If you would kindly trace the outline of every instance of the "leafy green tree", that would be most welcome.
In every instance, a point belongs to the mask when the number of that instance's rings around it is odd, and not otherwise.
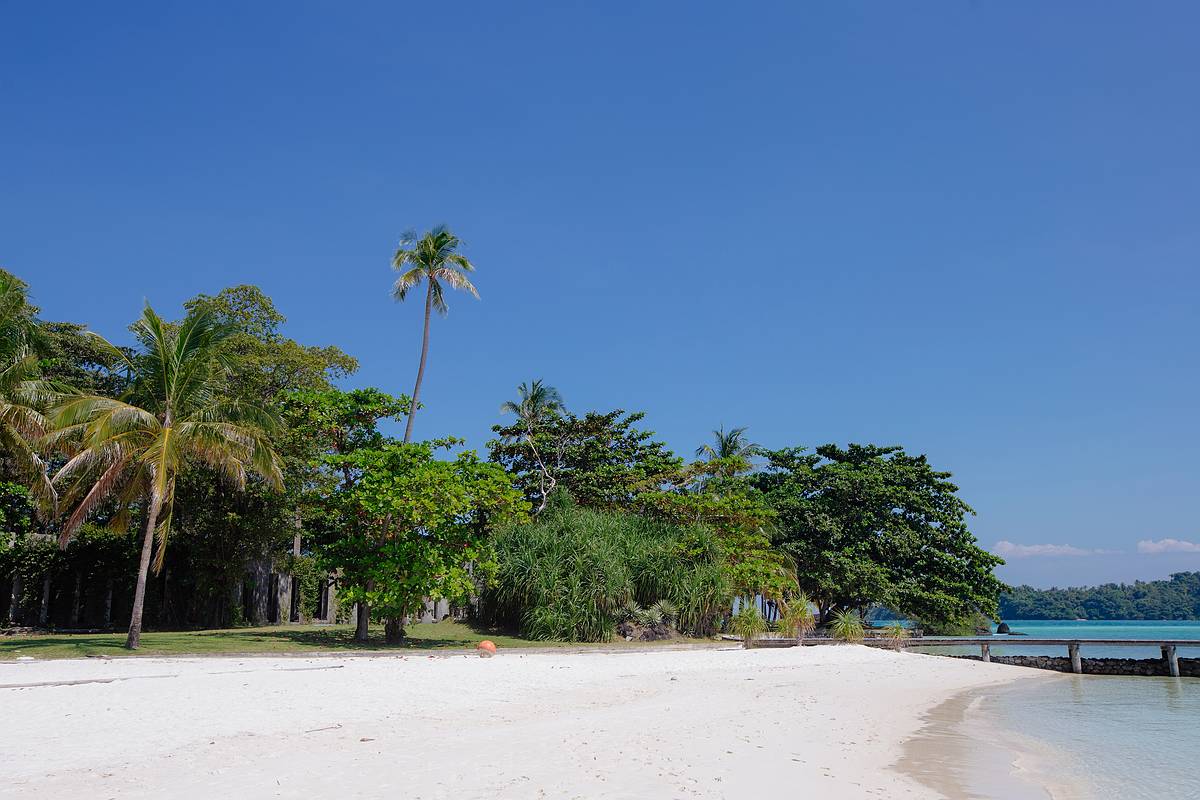
[[[225,391],[242,401],[276,405],[287,392],[318,391],[332,388],[333,382],[352,374],[358,370],[358,361],[335,346],[316,347],[303,345],[282,335],[280,328],[286,321],[271,299],[256,286],[241,285],[224,289],[215,296],[199,295],[183,304],[188,314],[203,312],[210,314],[217,323],[231,330],[222,345],[223,357],[229,367],[223,377],[226,383]]]
[[[729,461],[719,458],[712,461],[694,463],[671,477],[669,487],[641,493],[636,500],[641,514],[680,525],[703,525],[714,529],[723,555],[728,580],[735,593],[747,603],[761,600],[778,603],[796,591],[795,569],[790,557],[772,545],[769,532],[773,527],[775,513],[761,492],[743,477],[726,477]]]
[[[838,611],[882,604],[898,612],[932,623],[967,618],[979,612],[994,618],[1002,585],[993,572],[1003,560],[979,548],[965,521],[972,510],[958,495],[949,473],[934,470],[924,456],[910,456],[898,447],[824,445],[811,455],[798,448],[767,452],[768,467],[753,479],[776,513],[776,542],[796,560],[800,587],[818,603],[822,624]]]
[[[1000,612],[1004,619],[1079,619],[1105,620],[1122,619],[1149,620],[1200,620],[1200,572],[1180,572],[1171,575],[1169,580],[1139,581],[1129,584],[1107,584],[1091,587],[1037,589],[1025,585],[1012,588],[1001,597]]]
[[[517,427],[521,429],[521,438],[529,449],[536,469],[539,500],[535,513],[541,513],[545,508],[549,497],[558,484],[554,474],[548,467],[537,447],[535,435],[544,425],[560,418],[566,409],[559,391],[554,387],[545,384],[539,379],[527,384],[523,383],[518,387],[519,397],[518,401],[507,401],[499,407],[502,414],[514,414],[517,419]]]
[[[42,346],[39,353],[41,374],[46,381],[85,394],[119,397],[129,388],[129,376],[123,369],[126,360],[114,356],[111,345],[90,333],[84,325],[68,322],[51,322],[39,321],[38,325]],[[125,348],[124,353],[127,359],[132,353]]]
[[[329,456],[328,461],[337,471],[346,468],[358,477],[349,487],[340,489],[333,496],[348,527],[322,550],[322,562],[344,575],[348,600],[368,604],[387,618],[386,637],[389,643],[399,642],[404,636],[402,618],[418,611],[427,597],[463,601],[474,589],[472,569],[488,570],[486,543],[490,529],[523,518],[527,505],[502,469],[467,451],[448,462],[434,458],[434,443],[388,443],[377,449],[361,449],[344,456]]]
[[[404,442],[410,442],[428,353],[431,315],[434,310],[444,316],[448,311],[444,286],[468,292],[478,298],[480,294],[467,276],[475,269],[472,263],[458,251],[462,241],[444,226],[439,226],[419,237],[415,232],[405,233],[394,255],[392,265],[400,274],[393,285],[393,296],[398,301],[404,301],[410,291],[423,282],[426,286],[422,346],[418,370],[404,436]]]
[[[210,311],[200,310],[188,316],[178,327],[168,325],[148,305],[132,329],[141,347],[128,365],[134,380],[129,402],[94,395],[70,397],[53,411],[51,443],[64,448],[71,457],[53,478],[67,504],[74,509],[62,527],[61,541],[63,545],[105,501],[115,501],[120,509],[112,523],[119,529],[126,525],[133,507],[144,503],[146,520],[127,645],[131,650],[139,646],[146,584],[157,534],[158,544],[155,571],[161,568],[170,534],[177,477],[195,463],[206,464],[237,488],[245,487],[248,474],[257,474],[276,488],[283,488],[280,462],[267,436],[277,423],[267,409],[240,403],[219,393],[228,364],[223,348],[232,330],[216,321]]]
[[[509,425],[495,425],[492,429],[498,438],[488,443],[490,459],[500,464],[513,475],[514,482],[535,506],[541,506],[543,489],[552,479],[556,487],[567,490],[580,506],[608,510],[633,508],[638,494],[658,487],[679,472],[683,462],[654,437],[654,433],[637,427],[645,413],[628,413],[619,409],[607,413],[589,412],[581,417],[569,412],[548,417],[531,432],[519,422]]]
[[[318,548],[338,538],[355,520],[343,517],[347,510],[337,494],[352,491],[362,473],[346,457],[359,451],[383,449],[388,440],[378,427],[383,420],[397,420],[409,411],[410,401],[405,397],[393,397],[373,387],[345,392],[334,389],[296,392],[288,397],[284,417],[289,435],[306,444],[313,456],[307,461],[294,464],[289,472],[293,489],[299,493],[297,505],[305,516],[305,524],[315,536]],[[370,587],[364,584],[359,591],[343,597],[358,597],[356,639],[367,642],[371,609],[367,595]],[[344,587],[355,580],[354,574],[343,574],[338,580]]]
[[[323,432],[298,423],[292,398],[332,391],[333,383],[357,370],[357,361],[335,346],[305,346],[280,333],[286,319],[271,299],[256,286],[242,285],[224,289],[216,295],[201,294],[183,304],[189,314],[206,313],[229,331],[220,348],[219,357],[228,367],[214,376],[218,393],[242,405],[264,408],[284,422],[271,430],[272,445],[279,459],[286,489],[282,493],[263,481],[250,481],[240,490],[231,490],[214,468],[198,462],[178,477],[176,493],[179,512],[174,519],[175,540],[168,555],[162,589],[150,599],[163,601],[156,611],[158,624],[229,625],[243,609],[234,603],[234,589],[248,579],[257,589],[247,597],[246,620],[258,623],[267,622],[269,605],[265,582],[272,566],[293,565],[303,555],[305,527],[320,518],[310,484],[316,473],[314,465],[328,449]]]

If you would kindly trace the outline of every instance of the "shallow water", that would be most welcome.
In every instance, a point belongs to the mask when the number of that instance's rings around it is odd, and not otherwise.
[[[1106,800],[1140,800],[1151,798],[1200,798],[1200,771],[1194,764],[1200,753],[1200,679],[1065,675],[1029,680],[963,696],[931,712],[927,728],[909,750],[910,758],[905,768],[951,796],[995,800],[1102,798]],[[1107,639],[1171,639],[1200,641],[1200,621],[1075,621],[1007,620],[1012,629],[1036,638]],[[1083,645],[1083,657],[1159,658],[1158,647]],[[995,655],[1065,655],[1065,648],[1022,646],[1020,637],[998,636],[990,651]],[[1199,647],[1180,649],[1181,657],[1200,658]],[[977,645],[962,650],[977,654]],[[930,652],[954,652],[947,647]]]
[[[1038,782],[1072,783],[1086,787],[1083,796],[1131,800],[1146,798],[1200,798],[1200,774],[1194,762],[1200,752],[1200,679],[1065,675],[1049,681],[1022,681],[984,693],[976,705],[977,723],[996,726],[997,738],[1025,747],[1030,756],[1021,766]],[[979,794],[998,798],[1004,795]]]

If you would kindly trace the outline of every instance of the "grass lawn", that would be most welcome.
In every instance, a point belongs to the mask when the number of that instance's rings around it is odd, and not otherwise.
[[[149,656],[236,653],[295,653],[332,651],[470,648],[483,639],[490,639],[501,647],[555,646],[555,643],[532,641],[451,621],[412,625],[407,628],[408,639],[401,645],[385,645],[382,626],[372,626],[370,643],[362,644],[353,640],[353,625],[299,625],[175,632],[143,632],[139,651],[135,653],[124,649],[125,633],[85,634],[41,634],[0,637],[0,661],[29,656],[41,659],[98,656]]]
[[[340,651],[423,650],[472,648],[482,639],[490,639],[502,648],[558,647],[642,647],[652,643],[620,641],[591,645],[529,640],[448,620],[436,623],[411,625],[406,630],[409,638],[401,645],[385,645],[382,626],[372,626],[370,642],[363,644],[353,640],[353,625],[303,625],[174,632],[143,632],[140,649],[133,653],[124,648],[126,633],[83,634],[41,634],[0,637],[0,661],[26,656],[39,659],[78,658],[93,656],[169,656],[223,654],[260,654],[273,653],[302,654],[306,652]]]

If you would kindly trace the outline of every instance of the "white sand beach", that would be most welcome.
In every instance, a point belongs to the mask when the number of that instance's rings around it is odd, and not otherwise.
[[[525,654],[509,650],[490,660],[461,654],[434,656],[81,660],[0,664],[0,686],[0,704],[0,769],[6,778],[0,796],[52,798],[709,798],[791,797],[838,798],[932,798],[948,796],[905,775],[895,766],[928,710],[963,690],[1020,679],[1039,680],[1036,670],[848,646],[743,651],[735,648],[674,651]]]

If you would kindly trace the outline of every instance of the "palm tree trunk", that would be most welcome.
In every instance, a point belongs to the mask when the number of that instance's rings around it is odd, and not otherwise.
[[[424,318],[423,340],[418,372],[412,397],[410,411],[407,422],[404,438],[404,443],[411,442],[414,418],[418,405],[419,394],[423,378],[427,357],[429,342],[430,325],[432,306],[432,281],[427,278],[428,284]]]
[[[162,505],[162,499],[157,492],[152,492],[151,503],[145,530],[129,630],[126,645],[127,650],[139,648],[146,586],[153,547],[155,527]]]
[[[413,424],[418,405],[419,394],[422,382],[428,353],[430,326],[432,306],[432,278],[427,278],[427,294],[425,306],[423,336],[420,360],[404,437],[404,443],[410,443],[412,436]],[[393,643],[394,638],[398,641],[403,638],[403,624],[401,619],[397,617],[389,617],[386,621],[386,638],[389,643]],[[360,641],[366,641],[365,634]],[[362,623],[360,619],[360,628]]]

